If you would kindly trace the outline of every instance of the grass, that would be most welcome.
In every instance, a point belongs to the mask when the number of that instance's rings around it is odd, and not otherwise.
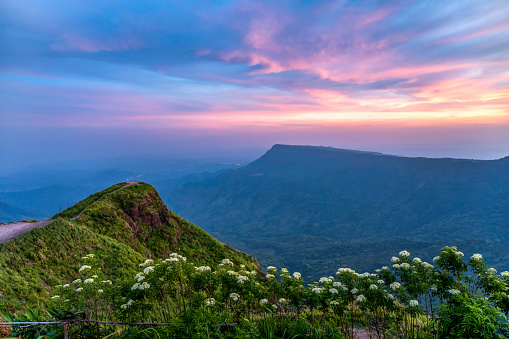
[[[54,222],[44,227],[34,229],[0,246],[0,307],[2,309],[14,311],[27,307],[45,303],[49,300],[51,288],[58,284],[68,283],[76,277],[82,262],[81,257],[93,252],[104,264],[102,270],[111,281],[122,280],[135,274],[139,268],[138,264],[147,258],[156,257],[164,258],[174,251],[184,255],[197,264],[204,265],[215,263],[225,258],[230,258],[252,269],[258,269],[257,263],[253,258],[218,241],[194,224],[190,223],[168,210],[153,187],[147,184],[134,185],[118,190],[125,184],[121,183],[93,195],[53,217]],[[70,221],[64,219],[82,212],[82,216]]]
[[[120,188],[126,184],[124,183],[119,183],[106,189],[91,195],[85,199],[70,207],[52,217],[52,219],[59,218],[69,219],[74,217],[84,210],[84,209],[92,204],[103,196],[112,192]]]

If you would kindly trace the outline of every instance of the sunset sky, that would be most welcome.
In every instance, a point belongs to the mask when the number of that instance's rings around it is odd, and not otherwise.
[[[509,155],[509,2],[505,0],[469,1],[228,1],[224,0],[192,1],[135,1],[5,0],[0,3],[0,155],[11,161],[32,161],[115,155],[129,152],[178,154],[266,148],[275,143],[326,145],[407,155],[466,157],[492,159]]]

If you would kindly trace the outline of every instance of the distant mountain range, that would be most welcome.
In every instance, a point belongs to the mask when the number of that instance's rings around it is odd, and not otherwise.
[[[37,219],[41,220],[67,208],[97,191],[121,181],[125,181],[129,178],[166,186],[176,179],[188,175],[195,174],[201,177],[208,172],[216,172],[223,169],[239,168],[241,162],[233,159],[168,159],[151,156],[133,156],[129,158],[110,159],[109,161],[82,163],[65,163],[27,168],[21,171],[0,174],[0,222],[7,222],[25,219]]]
[[[260,158],[241,168],[224,171],[210,178],[184,178],[182,183],[159,187],[162,196],[172,210],[200,225],[208,232],[231,245],[257,257],[260,263],[284,266],[301,272],[309,279],[316,279],[323,274],[329,274],[339,267],[347,266],[359,270],[372,270],[387,262],[396,251],[405,249],[428,260],[444,245],[456,245],[466,253],[480,252],[501,267],[509,268],[509,157],[490,161],[482,160],[413,158],[324,147],[276,145]]]

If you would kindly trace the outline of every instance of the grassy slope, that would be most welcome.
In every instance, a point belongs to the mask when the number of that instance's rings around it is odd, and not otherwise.
[[[243,263],[251,268],[257,268],[257,262],[253,258],[218,241],[195,225],[188,222],[168,210],[152,186],[145,184],[136,185],[120,189],[119,184],[92,196],[56,216],[54,222],[42,228],[32,230],[9,242],[0,245],[0,292],[3,302],[0,307],[12,310],[28,305],[47,302],[49,295],[49,289],[58,284],[69,282],[79,276],[78,271],[82,263],[81,257],[89,253],[94,253],[100,262],[104,262],[103,271],[112,281],[132,276],[139,269],[138,264],[148,257],[162,258],[173,252],[177,252],[197,264],[210,264],[228,258],[239,264]],[[74,216],[82,210],[83,214],[72,222],[57,216]]]

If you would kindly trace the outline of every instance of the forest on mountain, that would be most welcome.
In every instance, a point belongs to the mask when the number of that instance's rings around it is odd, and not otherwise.
[[[405,248],[428,260],[444,245],[456,245],[468,253],[482,252],[498,267],[506,267],[509,262],[509,253],[505,250],[509,240],[509,157],[492,161],[442,158],[414,158],[322,147],[276,145],[260,158],[241,168],[224,171],[211,178],[200,180],[182,178],[180,185],[158,186],[161,196],[172,210],[202,227],[214,236],[254,256],[264,265],[273,264],[301,271],[307,279],[316,279],[327,272],[328,268],[345,266],[360,270],[373,270],[390,257],[394,248]]]

